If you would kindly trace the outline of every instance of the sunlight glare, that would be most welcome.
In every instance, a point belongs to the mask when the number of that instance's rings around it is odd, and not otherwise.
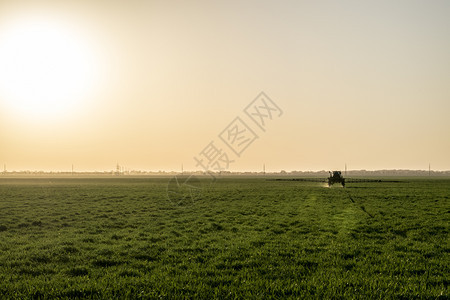
[[[4,103],[10,111],[19,117],[45,119],[65,118],[71,115],[75,109],[79,109],[83,107],[82,103],[95,86],[96,78],[96,69],[95,58],[86,41],[62,21],[42,18],[29,18],[18,20],[0,28],[0,101]]]

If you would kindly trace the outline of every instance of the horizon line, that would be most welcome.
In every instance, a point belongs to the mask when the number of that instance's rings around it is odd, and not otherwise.
[[[279,174],[302,173],[320,173],[332,171],[323,169],[321,170],[288,170],[268,171],[258,170],[260,171],[244,170],[235,171],[225,170],[220,171],[206,170],[185,170],[181,171],[171,170],[145,170],[135,169],[116,171],[118,170],[84,170],[80,171],[62,170],[39,170],[35,169],[33,170],[6,170],[0,171],[0,174],[26,173],[61,174],[84,174],[88,173],[115,174],[123,174],[123,175],[132,173],[163,174],[206,174],[210,173],[217,174],[240,174],[244,173],[267,174]],[[402,169],[404,168],[397,169],[358,169],[346,170],[347,173],[352,172],[426,172],[441,173],[450,172],[450,170],[413,169]]]

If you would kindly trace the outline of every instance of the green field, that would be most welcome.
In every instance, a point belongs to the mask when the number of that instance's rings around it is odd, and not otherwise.
[[[405,298],[447,299],[449,295],[450,262],[449,253],[450,179],[404,179],[400,182],[364,183],[349,184],[345,189],[339,187],[325,188],[321,183],[305,182],[269,181],[263,178],[221,178],[178,204],[167,199],[167,178],[0,178],[0,298],[204,298],[372,298],[376,299]]]

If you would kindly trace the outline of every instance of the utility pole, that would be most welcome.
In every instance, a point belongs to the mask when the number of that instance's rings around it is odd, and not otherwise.
[[[264,162],[263,167],[263,175],[265,176],[266,175],[265,164]]]
[[[345,174],[344,172],[346,178],[347,174],[347,165],[345,162]]]
[[[431,176],[431,164],[429,162],[429,176]]]
[[[74,174],[74,166],[72,163],[72,168],[71,173],[72,177]]]

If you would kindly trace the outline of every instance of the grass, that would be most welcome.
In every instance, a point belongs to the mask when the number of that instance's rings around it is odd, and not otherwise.
[[[450,179],[411,179],[397,183],[350,183],[347,188],[324,188],[321,184],[306,182],[268,181],[262,178],[222,178],[195,194],[194,200],[175,202],[167,200],[167,179],[161,178],[62,178],[0,179],[0,294],[1,298],[203,298],[344,298],[367,299],[411,298],[444,299],[449,298],[449,247]]]

